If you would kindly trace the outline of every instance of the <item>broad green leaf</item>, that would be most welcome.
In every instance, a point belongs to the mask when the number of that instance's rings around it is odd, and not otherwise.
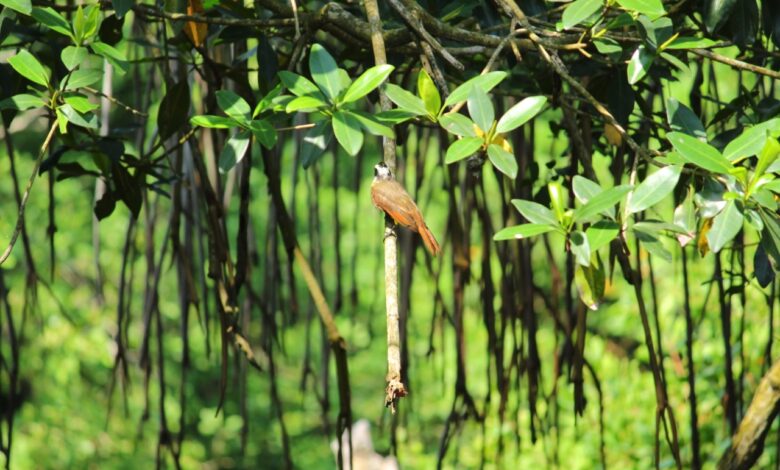
[[[71,27],[67,20],[58,13],[57,11],[50,7],[39,8],[37,7],[32,9],[31,15],[39,22],[50,29],[56,32],[75,40]]]
[[[556,226],[540,224],[524,224],[520,225],[505,228],[496,233],[493,238],[496,241],[520,239],[528,238],[546,233],[555,230]]]
[[[441,126],[450,133],[460,136],[476,137],[475,124],[467,117],[458,113],[449,113],[442,116],[439,120]]]
[[[547,186],[551,207],[559,223],[565,222],[567,218],[565,203],[566,198],[562,184],[560,181],[551,181]]]
[[[47,103],[42,97],[30,94],[18,94],[0,101],[0,109],[16,109],[21,111],[45,106]]]
[[[377,136],[381,136],[389,138],[393,138],[396,137],[392,128],[382,123],[372,115],[368,113],[360,111],[343,111],[348,113],[357,119],[362,127],[364,129],[371,134]]]
[[[607,245],[618,236],[620,229],[620,225],[615,222],[607,220],[601,220],[590,226],[586,231],[591,252],[595,252],[602,247]]]
[[[575,175],[572,182],[572,188],[577,199],[577,200],[583,204],[587,203],[591,198],[604,191],[604,189],[596,183],[580,175]]]
[[[325,48],[318,44],[313,44],[311,48],[309,59],[309,67],[312,78],[322,91],[331,101],[335,102],[338,96],[344,88],[344,84],[339,74],[338,67],[335,61]]]
[[[487,94],[480,87],[474,87],[468,99],[468,108],[471,118],[477,125],[481,129],[486,133],[490,130],[493,124],[495,116],[493,105]]]
[[[231,118],[227,117],[212,115],[197,115],[190,118],[190,123],[194,126],[198,126],[208,128],[226,129],[239,126],[238,122]]]
[[[618,60],[621,57],[623,49],[619,43],[613,39],[609,38],[600,38],[593,41],[593,42],[598,52],[611,58],[614,60]]]
[[[668,262],[672,262],[672,255],[665,247],[659,238],[646,232],[634,231],[634,234],[640,242],[641,246],[651,254],[660,258]]]
[[[85,69],[81,68],[70,73],[65,89],[72,90],[91,85],[99,81],[103,78],[103,71],[98,69]]]
[[[723,156],[728,160],[732,162],[737,161],[745,157],[753,156],[758,154],[764,146],[766,138],[767,131],[780,130],[780,118],[775,118],[746,129],[736,138],[730,142],[723,150]]]
[[[667,166],[657,171],[648,177],[640,184],[636,188],[631,195],[627,206],[630,213],[640,212],[653,206],[662,200],[673,191],[679,179],[682,169],[680,166]]]
[[[751,190],[755,188],[755,184],[768,168],[778,157],[780,153],[780,144],[777,139],[770,137],[766,139],[766,143],[760,153],[757,161],[752,180],[751,186]]]
[[[545,224],[557,226],[559,223],[554,213],[546,207],[533,201],[518,199],[512,199],[511,202],[515,207],[529,222],[539,224]]]
[[[685,233],[676,237],[680,245],[684,247],[694,238],[696,230],[696,220],[695,207],[693,201],[693,192],[689,191],[685,199],[680,205],[675,208],[673,218],[673,223],[677,226],[682,228]]]
[[[732,11],[738,0],[704,0],[704,6],[703,17],[706,28],[709,33],[714,33],[729,20]]]
[[[73,92],[63,94],[63,98],[66,103],[71,105],[74,109],[80,113],[87,113],[96,109],[100,106],[95,103],[90,102],[86,95],[75,93],[71,93]]]
[[[87,56],[88,52],[86,48],[82,47],[69,46],[64,48],[61,54],[61,60],[68,70],[72,70],[82,63]]]
[[[591,252],[587,236],[582,231],[573,231],[569,238],[571,251],[574,255],[577,263],[582,266],[590,266],[590,256]]]
[[[227,90],[217,90],[216,95],[217,103],[220,108],[227,115],[236,119],[240,122],[249,120],[251,111],[251,108],[247,102],[233,91]]]
[[[629,185],[621,185],[606,190],[589,199],[588,202],[576,209],[573,214],[574,220],[582,222],[586,221],[602,212],[612,209],[633,187]]]
[[[378,87],[389,75],[395,68],[391,65],[384,64],[372,67],[367,70],[362,74],[350,85],[341,101],[345,103],[353,102],[363,97]]]
[[[690,67],[675,56],[669,53],[665,52],[661,52],[659,56],[668,62],[680,71],[686,74],[692,73]]]
[[[397,108],[373,114],[376,119],[386,124],[390,125],[394,125],[402,123],[410,120],[416,117],[417,114]]]
[[[423,116],[427,114],[427,110],[424,103],[420,98],[398,86],[393,84],[387,84],[385,87],[385,92],[388,98],[400,108],[401,110],[409,112],[419,116]]]
[[[710,249],[713,253],[717,253],[730,241],[734,238],[741,229],[743,224],[743,216],[737,206],[735,200],[727,201],[724,210],[714,218],[712,226],[707,233],[707,238]]]
[[[303,110],[305,112],[310,112],[322,107],[326,107],[327,104],[318,98],[310,95],[306,95],[302,96],[298,96],[287,103],[285,110],[286,113],[292,113]]]
[[[666,114],[667,112],[667,121],[673,131],[682,132],[695,137],[701,140],[706,140],[706,132],[702,123],[692,110],[673,98],[667,100]]]
[[[567,6],[562,15],[562,25],[564,29],[568,29],[579,24],[599,11],[604,5],[603,0],[576,0]]]
[[[346,151],[349,155],[354,156],[359,152],[362,147],[364,138],[360,122],[352,115],[344,111],[336,111],[333,115],[332,123],[334,135],[339,143]]]
[[[629,84],[633,85],[640,81],[647,73],[653,62],[654,56],[645,46],[641,45],[634,51],[627,68],[627,75]]]
[[[218,166],[221,173],[226,173],[236,166],[244,157],[250,144],[250,131],[246,130],[241,130],[241,131],[230,137],[223,148],[219,158]]]
[[[319,159],[323,155],[330,144],[333,137],[333,133],[330,120],[323,120],[307,131],[303,138],[301,150],[301,162],[305,170]]]
[[[665,17],[652,21],[647,15],[640,15],[637,19],[637,29],[644,43],[652,53],[657,52],[661,46],[671,38],[673,34],[673,25],[671,20]]]
[[[652,19],[655,19],[666,14],[661,0],[617,0],[617,3],[622,7],[627,10],[640,13],[646,15]]]
[[[759,244],[755,252],[753,260],[754,264],[754,273],[757,281],[762,288],[767,288],[775,278],[775,273],[770,262],[766,251],[763,244]]]
[[[760,216],[757,210],[753,209],[745,208],[743,215],[745,221],[758,232],[762,231],[764,227],[763,221]]]
[[[29,52],[25,49],[21,49],[15,56],[9,58],[8,61],[14,69],[18,73],[34,83],[47,87],[49,80],[49,75],[41,63]]]
[[[514,154],[506,151],[501,145],[491,144],[488,147],[487,152],[489,159],[494,166],[500,171],[512,179],[516,178],[518,170],[518,165]]]
[[[277,132],[269,122],[265,119],[257,119],[249,122],[249,129],[255,138],[261,145],[267,149],[273,148],[277,141]]]
[[[319,89],[316,85],[306,78],[300,75],[287,71],[279,71],[278,74],[281,82],[289,91],[297,96],[303,96],[308,95],[313,96],[322,95]]]
[[[96,116],[92,113],[80,113],[73,108],[70,104],[65,104],[57,108],[67,119],[67,121],[75,125],[82,127],[94,129],[98,129],[98,121]]]
[[[486,93],[493,89],[497,85],[507,76],[507,73],[502,71],[495,71],[480,75],[472,78],[463,83],[454,90],[450,94],[445,101],[444,107],[449,107],[467,101],[474,87],[479,87]]]
[[[656,236],[663,234],[665,232],[670,232],[676,234],[683,234],[687,233],[686,229],[678,225],[671,223],[655,220],[644,220],[640,222],[636,222],[631,228],[636,231],[647,233]]]
[[[189,113],[190,104],[191,100],[190,95],[190,90],[187,79],[183,79],[167,89],[158,109],[157,118],[160,139],[165,140],[172,136],[187,123],[186,117]]]
[[[278,83],[275,87],[268,92],[264,97],[259,100],[253,111],[252,116],[253,120],[255,118],[264,111],[268,110],[273,108],[276,102],[277,96],[278,98],[282,91],[282,83]]]
[[[547,98],[543,96],[533,96],[524,99],[509,109],[499,120],[496,128],[496,132],[501,133],[505,133],[513,130],[524,124],[539,113],[547,102]]]
[[[731,162],[722,156],[719,151],[710,145],[684,133],[676,132],[667,133],[667,138],[672,144],[677,151],[685,160],[711,172],[722,174],[727,174],[734,168]]]
[[[597,310],[604,296],[606,282],[606,278],[602,262],[598,256],[595,256],[596,264],[591,264],[587,266],[578,265],[575,271],[575,281],[580,299],[590,310]]]
[[[772,258],[776,266],[780,265],[780,221],[776,213],[768,210],[760,209],[759,214],[764,224],[764,229],[761,234],[761,245]]]
[[[682,36],[678,37],[664,48],[674,50],[683,49],[704,48],[708,48],[713,46],[717,43],[710,39],[704,38],[686,37]]]
[[[0,0],[0,5],[5,6],[25,15],[30,15],[32,8],[32,4],[30,0]]]
[[[130,0],[112,0],[112,5],[116,14],[117,18],[122,19],[125,14],[131,9],[135,2]]]
[[[122,53],[112,46],[108,44],[98,41],[90,43],[90,46],[96,54],[102,56],[111,63],[119,74],[124,74],[128,69],[127,61],[123,53]]]
[[[62,111],[60,107],[55,107],[55,111],[57,118],[57,122],[60,134],[67,134],[68,119]]]
[[[464,137],[466,138],[459,139],[453,142],[446,151],[445,160],[445,164],[450,164],[471,156],[483,146],[483,139],[476,137]]]
[[[435,84],[423,67],[421,68],[418,77],[417,85],[418,93],[422,99],[430,116],[434,117],[438,115],[441,107],[441,97]]]

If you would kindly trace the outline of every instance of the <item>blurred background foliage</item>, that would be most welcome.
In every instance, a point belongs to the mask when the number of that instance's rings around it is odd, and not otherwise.
[[[554,233],[523,241],[493,242],[495,232],[523,221],[509,200],[531,199],[550,207],[549,182],[571,189],[573,175],[592,173],[606,187],[628,182],[633,164],[643,181],[653,167],[624,141],[628,134],[662,163],[686,164],[687,175],[646,217],[670,222],[688,187],[700,190],[705,180],[729,179],[668,157],[666,104],[671,97],[686,105],[706,128],[706,139],[720,151],[744,129],[776,117],[780,108],[776,79],[780,14],[772,1],[525,1],[389,2],[380,8],[384,28],[404,36],[387,45],[393,83],[415,94],[419,70],[426,70],[443,96],[483,70],[488,61],[508,75],[489,95],[498,112],[529,96],[545,96],[550,104],[535,118],[506,137],[521,170],[516,180],[482,150],[458,163],[445,164],[445,152],[455,138],[429,119],[400,116],[377,121],[396,130],[398,164],[396,176],[414,197],[446,253],[433,259],[421,247],[417,235],[399,232],[404,373],[408,393],[394,416],[383,406],[386,360],[382,216],[369,202],[372,166],[382,159],[382,139],[368,134],[357,156],[348,156],[343,139],[332,140],[305,170],[301,160],[307,113],[285,113],[287,91],[260,117],[275,128],[276,145],[255,145],[220,173],[222,148],[237,132],[189,126],[192,115],[225,115],[215,92],[230,89],[253,106],[278,83],[276,71],[286,69],[310,78],[307,49],[322,42],[353,80],[375,63],[368,40],[345,27],[342,18],[365,20],[363,6],[353,2],[298,2],[300,17],[294,17],[287,2],[167,2],[162,5],[115,1],[79,10],[76,2],[0,1],[0,99],[36,90],[56,105],[4,104],[0,174],[0,232],[4,249],[17,223],[18,201],[50,128],[58,118],[59,132],[42,154],[44,167],[29,194],[22,237],[0,269],[2,328],[0,390],[4,463],[11,468],[168,468],[335,468],[339,417],[369,420],[376,452],[396,456],[401,468],[585,468],[712,467],[729,447],[735,430],[728,408],[741,420],[762,377],[772,364],[775,317],[774,260],[764,255],[769,282],[758,282],[753,258],[762,232],[749,225],[720,253],[701,254],[693,242],[683,249],[672,235],[658,238],[672,258],[665,261],[628,236],[629,261],[639,274],[679,441],[671,445],[667,423],[658,421],[656,387],[634,293],[612,245],[600,249],[606,279],[597,309],[588,313],[583,356],[577,356],[576,318],[586,315],[574,279],[575,264],[568,240]],[[279,225],[284,223],[269,192],[275,166],[300,249],[324,293],[347,350],[350,407],[343,409],[333,349]],[[63,78],[90,67],[101,70],[101,81],[73,90],[88,98],[103,129],[64,115],[55,92]],[[615,137],[602,115],[544,57],[545,46],[628,131]],[[51,83],[40,86],[8,61],[28,49],[43,65]],[[667,17],[674,32],[699,42],[663,52],[652,23]],[[77,39],[51,28],[58,21],[40,11],[56,11],[78,37],[77,15],[100,17],[99,28]],[[758,467],[776,467],[780,461],[780,428],[772,423]],[[59,55],[70,43],[92,49],[81,63],[68,68]],[[409,24],[404,6],[442,43],[440,47]],[[356,108],[373,113],[379,97],[374,89]],[[579,357],[585,364],[581,397],[572,373]],[[246,267],[246,284],[236,289],[236,266]],[[694,234],[700,242],[708,222],[701,216]],[[650,61],[638,58],[651,45],[658,47]],[[518,23],[514,4],[531,18]],[[696,402],[688,382],[695,368]],[[183,13],[201,15],[188,22],[174,16]],[[90,124],[93,110],[76,112]],[[685,347],[691,332],[693,359]],[[692,403],[699,417],[691,427]],[[536,43],[529,31],[544,32]]]

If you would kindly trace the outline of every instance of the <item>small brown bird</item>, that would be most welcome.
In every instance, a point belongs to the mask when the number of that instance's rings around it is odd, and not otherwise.
[[[375,166],[375,175],[371,187],[371,195],[373,204],[386,213],[397,223],[411,230],[419,233],[426,247],[433,255],[437,255],[440,251],[439,245],[425,222],[421,213],[412,198],[401,185],[394,179],[390,170],[383,161]]]

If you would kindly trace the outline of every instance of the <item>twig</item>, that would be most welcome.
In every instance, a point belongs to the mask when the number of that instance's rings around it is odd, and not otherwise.
[[[27,184],[19,206],[17,221],[9,244],[0,257],[0,266],[4,263],[10,255],[24,224],[24,214],[29,195],[33,184],[40,167],[43,157],[55,134],[58,124],[56,119],[52,124],[47,136],[42,145]]]
[[[725,64],[737,69],[740,69],[763,75],[776,79],[780,79],[780,72],[774,71],[763,67],[727,57],[709,50],[699,48],[689,49],[694,54]]]

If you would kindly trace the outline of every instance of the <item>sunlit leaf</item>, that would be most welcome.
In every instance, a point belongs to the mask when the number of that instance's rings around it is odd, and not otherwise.
[[[418,115],[424,116],[428,113],[424,103],[420,98],[398,86],[393,84],[387,84],[385,87],[385,92],[388,98],[402,110]]]
[[[516,178],[518,170],[518,167],[515,155],[507,151],[499,145],[493,144],[488,145],[487,153],[489,158],[494,167],[512,179]]]
[[[18,73],[29,80],[44,87],[48,86],[49,78],[49,74],[40,62],[29,52],[25,49],[21,49],[15,56],[9,58],[8,61],[17,73]]]
[[[554,213],[546,207],[533,201],[518,199],[512,199],[511,202],[515,207],[529,222],[539,224],[558,225],[558,221]]]
[[[371,67],[362,74],[350,85],[341,101],[347,103],[356,101],[376,89],[389,75],[394,69],[393,65],[384,64]]]
[[[352,115],[343,111],[336,111],[333,116],[333,131],[336,138],[339,143],[346,151],[349,155],[354,156],[359,152],[362,147],[364,138],[360,122]]]
[[[457,140],[452,143],[447,150],[445,157],[445,164],[450,164],[471,156],[483,146],[483,139],[476,137],[466,137]]]
[[[451,133],[459,136],[476,137],[475,124],[467,117],[458,113],[449,113],[442,116],[439,120],[440,125],[446,130]]]
[[[499,120],[496,128],[496,132],[503,133],[511,131],[524,124],[539,113],[547,102],[547,98],[543,96],[533,96],[524,99],[509,109]]]
[[[423,67],[418,74],[417,86],[418,92],[424,103],[429,115],[434,117],[438,114],[441,107],[441,96],[435,84]]]
[[[225,144],[219,157],[219,163],[218,163],[220,172],[225,173],[229,171],[242,160],[245,155],[250,143],[250,132],[246,130],[242,130],[229,138]]]
[[[487,94],[480,87],[474,87],[471,94],[468,99],[468,109],[472,120],[476,123],[479,128],[486,132],[492,127],[495,116],[493,105]]]
[[[519,239],[528,238],[546,233],[555,230],[556,226],[540,224],[524,224],[505,228],[496,233],[493,238],[495,241]]]
[[[502,71],[495,71],[480,75],[472,78],[463,83],[450,93],[443,106],[448,107],[453,106],[466,101],[470,97],[473,87],[478,87],[487,93],[502,81],[508,74]]]
[[[727,202],[725,207],[722,212],[715,217],[712,226],[707,234],[708,243],[711,251],[715,253],[719,252],[726,244],[734,238],[741,229],[743,224],[743,216],[737,206],[735,201],[732,200]]]
[[[325,48],[318,44],[312,44],[309,59],[309,67],[312,78],[322,91],[331,101],[335,101],[338,96],[344,88],[344,84],[342,80],[339,76],[338,67],[335,61]]]
[[[629,185],[621,185],[606,190],[590,198],[588,202],[578,208],[574,212],[574,219],[577,221],[586,221],[602,212],[613,208],[633,187]]]
[[[731,162],[722,156],[719,151],[710,145],[684,133],[676,132],[667,133],[667,138],[672,144],[679,154],[687,161],[713,173],[728,174],[733,168]]]
[[[639,212],[648,209],[662,200],[673,191],[679,179],[682,169],[680,166],[667,166],[647,177],[643,182],[638,185],[631,195],[628,205],[628,211],[631,213]]]
[[[603,0],[576,0],[567,6],[562,15],[562,25],[564,29],[568,29],[579,24],[600,10],[604,4]]]

